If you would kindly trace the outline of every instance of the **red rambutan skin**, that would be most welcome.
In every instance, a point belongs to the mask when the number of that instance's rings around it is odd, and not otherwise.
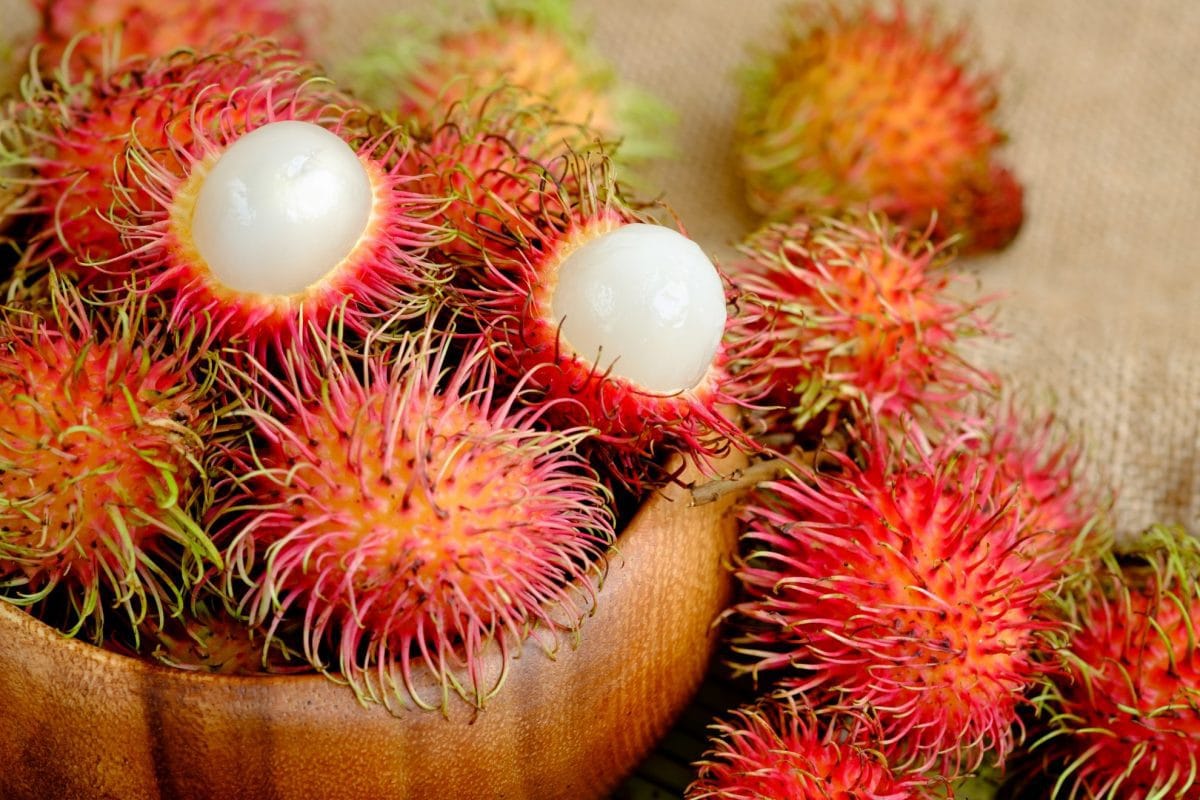
[[[1051,732],[1036,744],[1058,765],[1054,796],[1095,800],[1149,800],[1153,798],[1200,799],[1200,648],[1197,644],[1197,624],[1200,619],[1200,543],[1181,528],[1155,526],[1121,556],[1108,555],[1090,582],[1077,588],[1069,615],[1073,628],[1068,646],[1061,651],[1064,670],[1049,698]]]
[[[595,443],[603,444],[607,452],[598,454],[619,480],[631,486],[641,485],[648,463],[668,452],[680,452],[702,468],[734,446],[750,451],[756,447],[732,419],[731,409],[752,407],[755,400],[744,381],[735,381],[728,367],[750,343],[733,337],[735,312],[727,316],[725,336],[706,374],[694,387],[668,395],[643,388],[575,350],[564,340],[552,304],[560,264],[586,243],[630,223],[654,223],[653,219],[625,203],[611,180],[610,165],[603,154],[592,154],[543,166],[527,160],[542,194],[533,216],[528,215],[532,199],[521,209],[506,203],[495,206],[505,241],[487,248],[479,257],[460,259],[452,285],[487,337],[499,346],[492,352],[509,377],[525,381],[547,407],[547,419],[562,427],[584,426],[596,429]],[[728,306],[736,308],[738,293],[722,274]]]
[[[98,640],[108,602],[123,609],[135,625],[148,615],[159,620],[181,607],[183,590],[220,558],[195,521],[209,499],[203,442],[214,421],[206,382],[198,379],[189,357],[176,354],[174,340],[161,327],[146,325],[144,311],[127,304],[115,323],[93,323],[83,303],[57,286],[55,316],[45,321],[12,313],[4,322],[0,350],[0,391],[8,400],[0,411],[0,495],[3,499],[0,530],[0,586],[9,601],[34,606],[61,586],[69,607],[68,632],[74,635],[87,626]]]
[[[227,520],[218,539],[226,544],[232,589],[252,624],[267,626],[268,638],[288,619],[303,620],[304,650],[312,664],[343,676],[360,695],[391,705],[396,701],[432,708],[444,706],[452,693],[480,705],[500,686],[486,686],[480,663],[483,652],[497,646],[505,662],[531,634],[552,650],[561,631],[577,627],[592,603],[605,548],[614,537],[613,516],[596,474],[575,449],[584,431],[541,431],[538,414],[494,393],[486,355],[476,350],[451,369],[445,344],[410,339],[388,359],[334,367],[317,391],[308,390],[301,370],[285,382],[265,375],[245,411],[254,425],[253,438],[230,450],[232,478],[220,517]],[[423,666],[442,682],[441,698],[418,696],[412,671]]]
[[[728,368],[751,344],[726,336],[705,376],[694,387],[671,394],[651,391],[574,351],[562,335],[552,307],[559,266],[580,246],[631,222],[654,224],[654,219],[624,201],[611,175],[611,163],[601,151],[542,162],[481,132],[468,152],[504,155],[500,164],[456,162],[455,180],[460,181],[454,213],[461,237],[451,256],[448,302],[461,308],[476,321],[482,335],[496,345],[491,352],[509,379],[526,382],[532,400],[548,406],[547,419],[559,427],[593,427],[604,450],[595,454],[619,481],[635,487],[645,481],[647,465],[666,452],[681,452],[702,468],[733,446],[752,450],[755,446],[727,414],[731,408],[752,406],[755,399],[749,381],[736,381]],[[735,305],[739,294],[722,275],[728,303]],[[469,172],[471,165],[483,168],[479,173]],[[726,334],[735,330],[727,321]]]
[[[788,35],[783,49],[748,72],[739,124],[739,151],[751,206],[771,218],[787,218],[799,212],[870,207],[915,230],[934,226],[936,239],[961,234],[970,250],[999,249],[1015,238],[1023,219],[1021,188],[1010,171],[996,164],[993,156],[1006,139],[993,120],[998,101],[994,77],[974,71],[964,53],[965,28],[942,33],[933,12],[912,16],[903,0],[894,0],[889,15],[862,1],[843,9],[831,2],[796,3],[787,14]]]
[[[931,792],[928,780],[918,775],[893,771],[870,739],[871,724],[859,715],[818,713],[786,701],[766,700],[755,706],[735,710],[728,719],[711,726],[714,733],[713,746],[700,763],[699,778],[688,787],[686,800],[894,800],[923,800],[947,795]]]
[[[845,707],[869,710],[879,718],[885,751],[895,764],[938,769],[950,779],[977,768],[986,751],[1002,763],[1013,747],[1017,713],[1026,692],[1046,681],[1046,670],[1037,654],[1062,633],[1049,611],[1048,594],[1057,588],[1057,565],[1033,559],[1021,549],[1031,535],[997,477],[998,467],[952,441],[933,447],[912,436],[906,444],[890,443],[877,432],[855,446],[863,451],[861,466],[844,453],[831,454],[840,466],[831,473],[804,473],[768,484],[753,495],[743,514],[743,559],[736,572],[748,598],[734,609],[744,630],[733,640],[741,672],[773,671],[783,689]]]
[[[305,36],[298,23],[304,13],[313,11],[303,4],[286,0],[245,0],[236,5],[210,0],[31,0],[41,20],[36,37],[38,63],[47,73],[63,65],[72,74],[82,75],[87,70],[102,72],[119,61],[133,58],[163,56],[179,48],[208,49],[233,33],[275,38],[282,47],[303,51],[306,45]]]
[[[135,283],[137,292],[167,296],[169,317],[174,324],[193,318],[210,319],[213,336],[236,344],[258,358],[282,351],[306,329],[303,320],[322,326],[337,313],[346,330],[360,335],[395,320],[424,314],[434,301],[439,280],[425,256],[428,250],[448,237],[432,218],[445,201],[420,193],[408,165],[411,142],[401,131],[339,92],[313,65],[302,64],[266,43],[242,39],[240,45],[203,58],[182,54],[166,62],[145,62],[136,81],[157,86],[166,72],[180,76],[165,96],[137,91],[158,103],[164,121],[143,138],[141,124],[122,135],[122,169],[114,175],[114,201],[102,212],[109,231],[118,235],[120,249],[92,268],[114,283]],[[374,199],[367,226],[351,252],[316,283],[294,294],[268,295],[231,289],[211,274],[192,238],[191,217],[206,175],[224,151],[242,135],[282,119],[315,123],[341,137],[354,150],[368,175]]]
[[[190,150],[206,129],[242,125],[292,101],[289,112],[300,118],[316,120],[344,98],[319,81],[317,68],[266,41],[240,37],[224,41],[215,53],[180,52],[159,58],[126,62],[92,78],[57,83],[33,81],[25,90],[23,100],[10,110],[7,124],[21,127],[25,145],[0,156],[15,168],[29,171],[30,194],[22,213],[38,217],[24,256],[30,262],[53,260],[57,268],[87,282],[106,278],[96,266],[124,256],[128,249],[112,216],[122,209],[153,207],[152,188],[135,177],[129,149],[135,142],[139,150],[155,154],[158,170],[181,176],[184,166],[173,152]]]
[[[969,425],[963,441],[997,466],[996,489],[1001,496],[1012,492],[1013,502],[1025,525],[1034,533],[1022,548],[1037,559],[1058,564],[1065,578],[1089,575],[1097,561],[1111,546],[1111,538],[1103,520],[1106,504],[1101,495],[1082,475],[1083,450],[1079,442],[1069,435],[1052,413],[1035,418],[1024,415],[1011,400],[1007,406],[997,408],[984,416],[985,424]]]
[[[791,410],[787,422],[798,429],[823,416],[837,417],[848,407],[864,406],[875,419],[892,420],[914,415],[937,421],[961,419],[957,406],[967,397],[992,390],[997,379],[965,361],[956,349],[961,339],[986,333],[989,326],[979,311],[983,301],[967,301],[954,293],[959,278],[947,268],[948,254],[924,235],[904,230],[874,216],[860,223],[823,218],[766,225],[740,245],[741,258],[730,267],[741,289],[765,309],[765,314],[744,314],[734,319],[738,340],[757,342],[757,356],[739,369],[740,379],[767,385],[767,401]]]

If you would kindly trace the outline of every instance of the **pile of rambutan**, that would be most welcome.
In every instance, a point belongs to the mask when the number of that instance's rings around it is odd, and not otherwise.
[[[740,594],[724,616],[728,679],[758,696],[717,723],[688,798],[972,797],[981,776],[999,792],[1102,799],[1200,798],[1200,657],[1196,643],[1200,550],[1183,530],[1159,526],[1120,552],[1107,522],[1108,492],[1086,481],[1082,446],[1048,414],[1023,407],[989,371],[964,356],[963,339],[993,334],[987,299],[974,299],[956,256],[1006,246],[1022,225],[1021,184],[999,160],[996,80],[965,63],[965,29],[944,32],[932,11],[810,1],[789,10],[785,48],[748,72],[738,149],[751,205],[765,215],[725,274],[659,205],[638,200],[619,176],[621,161],[654,152],[621,108],[621,92],[556,0],[500,4],[488,20],[393,44],[348,71],[376,82],[341,86],[309,55],[288,11],[264,0],[243,5],[235,26],[159,25],[156,6],[125,2],[42,4],[43,29],[18,93],[0,99],[0,394],[0,598],[96,645],[182,669],[240,673],[318,671],[389,709],[482,705],[503,687],[481,665],[485,650],[509,658],[531,640],[552,653],[602,601],[607,559],[630,509],[658,487],[700,475],[693,502],[730,489],[746,492],[734,575]],[[737,476],[717,475],[716,461],[735,448],[750,457]]]
[[[43,27],[18,95],[5,98],[0,117],[0,177],[7,233],[0,340],[0,528],[0,598],[101,646],[182,668],[224,672],[320,671],[389,708],[442,709],[459,698],[477,707],[502,688],[480,667],[485,650],[510,657],[531,639],[551,651],[596,605],[616,533],[645,494],[691,470],[704,474],[731,448],[757,448],[735,420],[755,400],[734,370],[754,349],[739,338],[736,290],[695,242],[619,184],[608,143],[620,138],[615,120],[573,113],[609,84],[607,74],[554,87],[526,86],[504,66],[473,68],[480,78],[451,97],[426,93],[421,107],[380,108],[336,84],[310,56],[253,33],[226,35],[222,25],[157,27],[158,5],[44,4]],[[549,42],[562,32],[516,10],[496,19]],[[265,2],[244,6],[236,23],[267,29],[283,10]],[[511,43],[506,32],[486,32],[479,43]],[[124,40],[104,26],[122,18]],[[579,68],[597,72],[591,53]]]
[[[747,69],[738,150],[750,204],[767,219],[745,239],[730,271],[757,312],[738,318],[739,339],[753,342],[734,369],[737,381],[760,392],[765,406],[751,415],[749,429],[764,449],[741,476],[749,494],[740,514],[741,544],[735,570],[740,595],[726,613],[725,681],[759,699],[719,719],[686,797],[734,800],[933,797],[1200,798],[1200,662],[1197,655],[1197,541],[1177,528],[1157,528],[1120,551],[1108,522],[1111,494],[1087,479],[1082,446],[1048,413],[1023,407],[998,378],[963,356],[964,337],[994,335],[987,299],[971,300],[955,256],[1003,247],[1015,236],[1022,220],[1020,185],[993,156],[1004,138],[996,124],[997,82],[966,62],[964,26],[945,33],[935,13],[895,3],[803,2],[787,7],[783,47]]]

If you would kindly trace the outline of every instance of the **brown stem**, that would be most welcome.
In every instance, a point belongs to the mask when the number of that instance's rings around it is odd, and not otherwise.
[[[735,471],[727,478],[717,479],[695,486],[692,490],[691,506],[698,506],[713,502],[730,493],[744,491],[769,481],[781,478],[798,465],[813,467],[819,457],[818,451],[804,451],[787,458],[780,457],[754,462],[742,469]]]

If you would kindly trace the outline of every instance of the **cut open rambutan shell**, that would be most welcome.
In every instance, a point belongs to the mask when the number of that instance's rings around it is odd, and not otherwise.
[[[425,250],[448,237],[429,219],[443,202],[417,193],[404,166],[411,144],[404,134],[337,90],[314,65],[261,40],[237,38],[215,53],[177,52],[165,58],[127,63],[94,85],[41,88],[25,107],[28,135],[36,141],[30,153],[12,163],[31,168],[34,199],[26,203],[26,214],[40,214],[45,227],[32,235],[24,259],[34,263],[67,252],[69,269],[117,298],[130,290],[163,296],[172,323],[207,317],[214,335],[259,356],[288,344],[308,319],[320,325],[339,312],[348,331],[360,333],[383,321],[426,313],[438,283],[424,259]]]
[[[25,259],[33,263],[52,260],[57,268],[86,281],[101,277],[92,265],[122,256],[127,249],[110,217],[116,208],[149,206],[148,188],[130,178],[129,147],[135,141],[146,151],[170,157],[173,148],[189,148],[199,131],[244,119],[261,119],[280,98],[296,97],[292,114],[314,119],[345,98],[320,82],[317,67],[267,41],[237,36],[222,42],[215,52],[179,51],[157,58],[116,65],[98,75],[74,79],[33,74],[25,84],[20,98],[9,103],[0,122],[20,144],[0,150],[0,162],[21,173],[29,195],[21,214],[30,218]]]
[[[242,613],[271,636],[285,618],[304,619],[303,648],[309,661],[349,682],[361,697],[442,709],[454,693],[482,706],[498,687],[484,684],[479,658],[486,645],[495,641],[504,655],[514,651],[530,636],[542,636],[549,651],[589,613],[614,533],[614,512],[597,476],[577,449],[588,430],[546,431],[537,412],[496,391],[492,365],[485,350],[476,348],[451,367],[451,338],[428,334],[410,338],[388,355],[367,357],[362,364],[327,359],[319,385],[313,387],[301,367],[283,380],[253,369],[243,411],[254,428],[249,437],[228,447],[230,483],[215,517],[223,520],[217,540],[227,553],[229,590]],[[412,675],[417,664],[442,680],[441,692],[431,698],[419,694]]]
[[[741,290],[765,310],[760,314],[741,314],[733,322],[738,340],[757,343],[756,355],[737,369],[739,380],[766,385],[766,400],[789,411],[769,424],[797,429],[831,427],[845,414],[864,407],[874,419],[896,420],[913,415],[943,425],[962,418],[961,403],[967,398],[993,391],[997,379],[965,360],[957,348],[962,339],[987,333],[989,327],[981,312],[984,300],[969,301],[956,291],[962,278],[948,269],[949,253],[924,234],[903,229],[878,216],[863,219],[801,218],[789,223],[768,224],[739,245],[741,257],[730,269]]]
[[[557,426],[595,428],[603,448],[594,454],[620,482],[636,487],[646,478],[646,466],[667,453],[678,452],[702,464],[735,446],[754,447],[729,414],[731,408],[751,405],[753,398],[733,393],[736,383],[727,366],[746,343],[725,339],[732,325],[727,307],[738,295],[698,245],[679,232],[626,205],[611,178],[609,161],[599,152],[546,164],[525,157],[514,160],[525,172],[505,182],[500,195],[488,183],[489,170],[477,179],[467,175],[469,187],[459,195],[461,224],[479,220],[476,252],[467,248],[453,255],[447,302],[461,307],[494,346],[492,353],[504,374],[530,388],[530,400],[547,405],[547,417]]]
[[[932,800],[946,795],[935,790],[929,777],[893,770],[878,748],[878,727],[867,716],[853,712],[816,710],[796,704],[794,700],[768,698],[753,706],[734,710],[728,719],[712,724],[713,746],[699,764],[699,776],[687,789],[686,800],[783,800],[855,798],[866,800]]]
[[[959,235],[970,250],[999,249],[1016,237],[1023,219],[1023,190],[1010,171],[997,163],[996,155],[1005,138],[994,119],[998,96],[994,78],[973,68],[965,54],[966,28],[942,32],[933,10],[911,15],[904,0],[892,0],[890,13],[860,0],[845,5],[823,0],[789,5],[784,22],[787,32],[783,47],[746,70],[742,108],[738,123],[739,154],[750,206],[772,219],[786,219],[796,214],[869,207],[917,230],[934,226],[936,240]]]
[[[1063,673],[1042,699],[1048,732],[1033,746],[1053,768],[1053,797],[1104,800],[1150,800],[1154,798],[1193,798],[1200,795],[1200,647],[1197,643],[1197,623],[1200,619],[1200,542],[1180,527],[1154,526],[1119,552],[1108,554],[1099,568],[1077,587],[1066,610],[1072,627],[1069,643],[1059,651]]]
[[[906,442],[890,442],[877,432],[858,441],[861,465],[844,453],[830,453],[838,468],[818,473],[806,470],[757,490],[743,513],[743,558],[737,573],[747,598],[733,609],[743,629],[733,638],[738,670],[775,680],[783,690],[832,706],[870,710],[880,719],[884,752],[901,768],[938,769],[949,779],[974,771],[986,752],[1002,762],[1012,750],[1025,693],[1043,686],[1049,678],[1043,654],[1063,637],[1062,624],[1053,616],[1050,594],[1057,587],[1059,565],[1031,557],[1021,547],[1035,535],[1012,506],[1011,487],[996,479],[998,467],[953,440],[933,448],[914,433]]]
[[[106,613],[116,607],[136,626],[148,616],[159,621],[181,610],[186,590],[221,559],[198,522],[210,499],[204,444],[215,423],[212,395],[196,361],[178,352],[197,331],[172,333],[151,321],[143,302],[131,301],[102,318],[54,275],[49,317],[10,309],[0,326],[0,390],[7,399],[0,415],[0,595],[8,602],[41,608],[46,618],[56,619],[70,636],[83,631],[98,641],[104,634]]]

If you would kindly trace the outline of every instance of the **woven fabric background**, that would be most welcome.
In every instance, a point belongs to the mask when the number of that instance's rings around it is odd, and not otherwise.
[[[1001,118],[1012,139],[1006,158],[1027,187],[1027,223],[1017,242],[1002,254],[960,263],[978,277],[980,293],[1003,292],[996,319],[1005,339],[977,343],[972,352],[982,364],[999,370],[1013,391],[1043,405],[1050,403],[1087,446],[1087,464],[1096,477],[1116,489],[1115,521],[1125,535],[1156,521],[1184,523],[1197,530],[1200,500],[1200,161],[1200,3],[1188,0],[930,0],[952,17],[968,21],[981,62],[1002,75]],[[771,44],[785,0],[578,0],[596,45],[626,78],[662,96],[678,112],[677,157],[652,175],[692,236],[724,262],[732,256],[732,243],[751,230],[756,221],[743,204],[732,160],[731,136],[738,95],[734,74],[752,46]],[[719,686],[709,686],[668,740],[621,793],[627,797],[675,796],[690,777],[686,763],[702,747],[703,726],[727,704]],[[420,14],[431,6],[410,0],[342,0],[319,27],[321,52],[332,64],[352,53],[379,21],[400,10]],[[0,0],[0,36],[18,36],[33,20],[21,0]],[[455,9],[473,7],[476,0],[432,2]]]

